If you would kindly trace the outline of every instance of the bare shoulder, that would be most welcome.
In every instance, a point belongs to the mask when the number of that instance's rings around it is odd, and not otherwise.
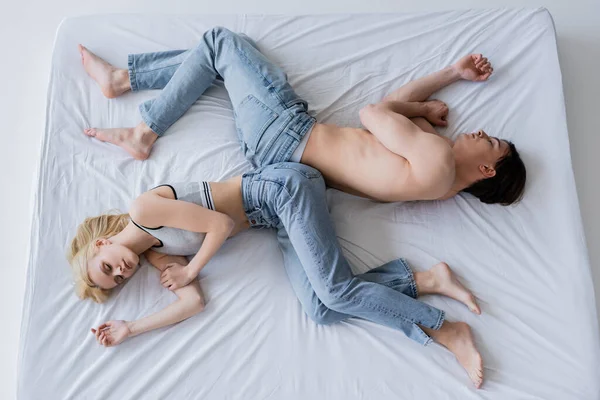
[[[440,198],[448,194],[453,185],[455,177],[455,162],[454,155],[449,143],[440,136],[429,135],[428,140],[427,151],[422,153],[422,160],[412,160],[408,167],[410,171],[409,178],[414,189],[413,200],[432,200]]]
[[[176,200],[176,196],[175,191],[171,185],[161,185],[145,192],[140,195],[130,204],[129,211],[131,218],[140,224],[144,225],[149,221],[146,221],[148,214],[156,212],[157,203],[164,199]]]

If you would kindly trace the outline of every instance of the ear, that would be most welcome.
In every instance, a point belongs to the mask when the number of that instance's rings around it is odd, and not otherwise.
[[[479,166],[479,169],[481,173],[484,177],[486,179],[494,177],[497,174],[493,166],[487,165],[482,164],[482,165]]]
[[[97,239],[95,242],[96,247],[99,247],[105,245],[111,244],[111,243],[108,239],[104,238],[99,238],[101,239]]]

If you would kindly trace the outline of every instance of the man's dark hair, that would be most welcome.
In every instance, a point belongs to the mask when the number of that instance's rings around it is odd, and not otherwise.
[[[472,194],[482,202],[488,204],[492,204],[499,203],[505,206],[512,204],[520,200],[523,195],[526,179],[526,171],[525,166],[516,148],[512,142],[506,141],[509,146],[509,150],[507,154],[497,162],[495,168],[496,172],[495,176],[478,181],[462,191]]]

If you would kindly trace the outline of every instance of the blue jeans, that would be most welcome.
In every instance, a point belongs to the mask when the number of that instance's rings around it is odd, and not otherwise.
[[[418,325],[433,329],[439,329],[444,321],[444,312],[417,300],[417,288],[411,271],[404,260],[400,259],[387,263],[364,274],[354,276],[338,242],[328,211],[325,194],[326,186],[320,173],[311,167],[297,163],[281,163],[262,167],[242,176],[242,191],[245,211],[252,227],[276,228],[279,243],[283,253],[285,267],[294,290],[307,314],[318,323],[333,323],[352,316],[366,319],[402,331],[410,338],[424,345],[432,340]]]
[[[163,89],[159,96],[140,105],[140,112],[143,120],[156,134],[161,135],[189,109],[217,77],[222,79],[232,102],[240,144],[247,159],[256,167],[289,160],[304,135],[311,130],[316,120],[307,113],[307,103],[298,97],[289,84],[285,73],[263,56],[248,37],[235,34],[224,28],[215,28],[206,32],[198,45],[192,49],[129,55],[128,64],[131,87],[133,91],[149,89]]]
[[[417,292],[413,274],[404,260],[398,259],[355,277],[343,255],[330,219],[325,198],[325,184],[319,172],[303,164],[286,163],[305,134],[313,127],[315,119],[307,114],[307,104],[296,95],[288,83],[284,72],[264,57],[250,39],[221,28],[215,28],[205,33],[199,45],[193,49],[129,55],[129,71],[132,90],[163,89],[158,97],[142,104],[140,110],[143,120],[157,135],[162,135],[202,94],[215,79],[222,78],[232,100],[240,143],[245,155],[258,170],[244,175],[242,186],[245,210],[252,227],[276,228],[284,259],[284,264],[294,290],[308,316],[318,323],[328,324],[355,316],[398,329],[417,342],[427,344],[432,340],[416,324],[436,330],[442,325],[445,316],[442,311],[416,300]]]

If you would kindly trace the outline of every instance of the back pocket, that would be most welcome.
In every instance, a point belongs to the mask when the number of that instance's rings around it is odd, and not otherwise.
[[[265,132],[274,121],[278,118],[278,114],[276,113],[255,97],[249,94],[235,109],[236,125],[240,139],[252,152],[256,153],[260,144],[260,142]]]

